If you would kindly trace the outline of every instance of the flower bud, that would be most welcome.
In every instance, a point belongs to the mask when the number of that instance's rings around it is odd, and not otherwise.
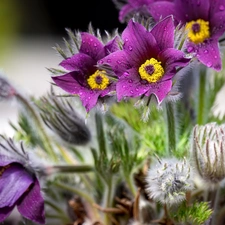
[[[193,130],[192,145],[192,152],[196,168],[199,174],[205,181],[209,181],[211,183],[216,184],[225,178],[225,155],[224,157],[225,151],[225,125],[218,125],[215,123],[210,123],[203,126],[196,125]]]
[[[91,139],[91,135],[89,130],[84,121],[78,114],[74,109],[70,102],[67,100],[64,101],[62,98],[57,98],[52,92],[52,95],[49,95],[48,98],[42,98],[38,106],[43,112],[42,114],[42,118],[47,126],[54,132],[63,140],[71,144],[80,145],[84,145],[88,143]]]
[[[189,164],[184,159],[183,161],[173,158],[160,160],[159,159],[158,163],[149,169],[146,179],[147,184],[146,191],[153,200],[161,202],[163,204],[173,205],[181,202],[186,199],[186,192],[192,190],[194,187],[192,180],[191,172],[191,168]]]

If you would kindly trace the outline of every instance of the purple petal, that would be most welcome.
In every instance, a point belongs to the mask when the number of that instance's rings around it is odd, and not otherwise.
[[[211,33],[211,37],[216,38],[218,38],[224,33],[225,29],[225,4],[224,0],[218,0],[214,1],[211,1],[210,10],[210,23]]]
[[[156,2],[149,5],[149,10],[151,15],[154,19],[157,22],[166,17],[170,15],[173,15],[178,21],[180,20],[179,16],[179,12],[177,12],[175,5],[173,2],[163,1],[158,1],[160,2]]]
[[[174,3],[176,7],[177,15],[179,14],[178,20],[179,18],[183,23],[188,22],[192,20],[196,20],[200,18],[206,21],[210,20],[209,19],[209,11],[210,5],[209,0],[175,0]]]
[[[65,74],[66,75],[56,76],[52,77],[53,81],[61,88],[67,92],[73,94],[79,94],[79,93],[83,87],[82,85],[86,84],[85,83],[84,76],[76,71]]]
[[[17,164],[11,164],[9,168],[6,169],[3,173],[0,178],[0,200],[1,198],[0,204],[0,208],[13,206],[16,202],[23,194],[29,187],[33,182],[33,178],[32,177],[21,165]]]
[[[166,81],[160,82],[153,85],[152,84],[149,90],[149,91],[144,95],[149,96],[152,94],[154,94],[156,96],[158,103],[158,104],[162,104],[161,103],[165,98],[171,90],[172,86],[172,80],[168,80]]]
[[[99,61],[98,60],[98,64],[105,64],[110,65],[110,66],[114,72],[117,76],[121,76],[127,69],[131,68],[131,66],[128,61],[126,57],[126,53],[122,50],[120,50],[115,52],[114,52],[105,57]]]
[[[115,91],[116,91],[116,82],[111,83],[105,90],[102,90],[100,96],[103,97],[107,95],[108,95],[108,93]]]
[[[173,72],[177,71],[174,69],[177,67],[183,67],[187,66],[191,59],[189,58],[185,58],[185,56],[183,52],[179,50],[173,48],[169,48],[161,52],[160,53],[158,57],[158,58],[162,63],[164,67],[166,75],[166,76],[163,77],[162,80],[168,79],[174,76],[176,74]]]
[[[150,14],[148,10],[148,6],[151,4],[153,0],[130,0],[128,4],[124,5],[120,11],[119,16],[120,23],[121,22],[125,22],[125,21],[127,17],[131,17],[136,13],[138,13],[143,16],[150,16]]]
[[[127,15],[132,14],[133,11],[134,13],[134,8],[129,4],[127,4],[123,6],[119,13],[119,20],[120,22],[124,22]]]
[[[88,55],[82,53],[78,53],[67,59],[62,61],[59,65],[66,69],[70,71],[80,70],[83,71],[84,69],[93,70],[93,66],[95,65],[97,61],[95,61]]]
[[[126,51],[128,60],[132,66],[137,67],[138,67],[148,59],[152,58],[156,58],[156,57],[160,50],[153,35],[145,29],[145,27],[138,23],[134,22],[131,19],[127,27],[123,32],[122,34],[122,38],[124,42],[124,50]]]
[[[97,103],[98,99],[98,98],[101,93],[101,91],[87,90],[89,89],[85,90],[82,94],[81,96],[80,94],[80,98],[82,102],[82,104],[85,108],[88,113]]]
[[[173,20],[172,16],[169,16],[167,17],[155,25],[151,31],[151,34],[154,36],[161,51],[167,48],[173,48],[174,44],[174,29],[175,29]]]
[[[132,97],[132,98],[140,96],[145,93],[149,90],[150,84],[147,82],[141,79],[137,73],[137,71],[133,69],[131,70],[129,70],[129,74],[121,76],[119,79],[119,80],[116,85],[117,98],[119,102],[120,101],[124,98],[128,97]]]
[[[120,49],[119,46],[118,41],[119,43],[119,37],[114,37],[116,38],[112,38],[114,39],[110,41],[104,46],[105,51],[105,55],[103,56],[109,55],[111,53],[116,51]]]
[[[19,201],[17,205],[18,211],[26,218],[39,223],[43,224],[45,223],[44,204],[44,200],[41,194],[40,187],[39,183],[37,179],[35,179],[34,183],[29,191],[23,195],[23,196]]]
[[[3,222],[9,215],[12,211],[14,207],[14,205],[10,207],[6,207],[0,208],[0,222]]]
[[[220,71],[222,67],[222,65],[220,53],[219,46],[218,42],[212,39],[210,39],[206,41],[205,40],[204,44],[200,44],[196,45],[194,43],[190,42],[187,43],[187,49],[192,49],[193,52],[196,52],[196,56],[200,62],[207,66],[208,67],[215,69],[216,71]]]
[[[80,53],[83,53],[89,55],[94,61],[98,61],[101,58],[105,56],[104,51],[104,46],[97,37],[86,32],[82,32],[81,35],[82,41],[80,49]]]

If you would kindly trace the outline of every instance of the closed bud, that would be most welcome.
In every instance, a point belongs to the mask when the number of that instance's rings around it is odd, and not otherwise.
[[[203,126],[196,125],[193,130],[192,143],[192,152],[196,168],[199,174],[203,180],[208,181],[213,184],[217,184],[225,178],[225,139],[224,133],[225,131],[225,125],[218,125],[215,123],[210,123]]]
[[[84,145],[88,143],[91,139],[91,135],[89,130],[84,121],[78,114],[74,109],[74,108],[69,101],[55,96],[53,93],[46,98],[42,98],[41,101],[37,105],[42,111],[42,118],[46,125],[54,132],[63,140],[71,144],[80,145]]]

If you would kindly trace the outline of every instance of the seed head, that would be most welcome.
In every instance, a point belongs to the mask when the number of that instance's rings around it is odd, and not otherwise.
[[[185,196],[186,192],[192,190],[194,187],[192,180],[191,172],[191,168],[185,159],[183,161],[173,158],[167,159],[159,160],[153,167],[149,169],[146,179],[147,185],[146,190],[148,194],[149,192],[149,197],[156,201],[163,203],[161,204],[173,205],[181,202],[185,200]]]

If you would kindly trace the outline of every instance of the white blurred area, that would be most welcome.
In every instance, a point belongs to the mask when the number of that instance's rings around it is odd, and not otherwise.
[[[0,69],[2,74],[7,77],[8,80],[11,81],[14,86],[19,89],[22,93],[38,97],[50,90],[50,84],[51,80],[50,75],[51,75],[47,68],[53,67],[57,67],[57,66],[61,59],[53,48],[59,41],[56,37],[55,39],[48,37],[37,38],[24,38],[13,43],[13,45],[6,49],[2,58],[0,65]],[[15,101],[0,101],[0,134],[6,134],[12,137],[14,132],[12,128],[9,124],[9,120],[16,123],[17,119],[18,106]]]

